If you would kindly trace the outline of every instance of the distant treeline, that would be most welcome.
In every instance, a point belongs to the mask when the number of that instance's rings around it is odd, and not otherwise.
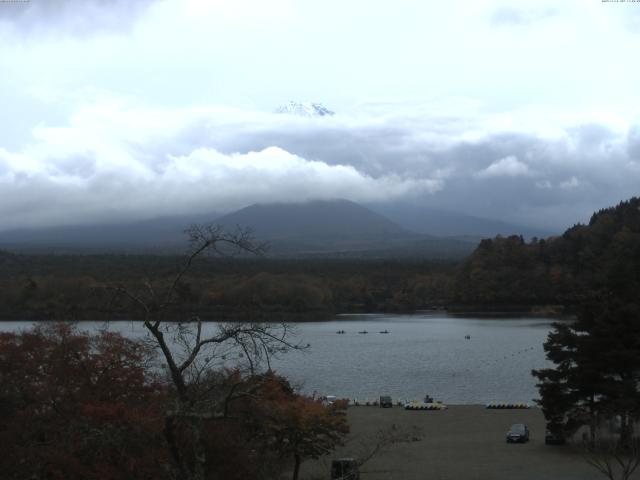
[[[640,199],[633,198],[616,206],[594,213],[588,225],[575,225],[561,236],[527,242],[520,236],[500,237],[483,240],[475,251],[460,263],[419,260],[333,259],[207,258],[199,261],[180,284],[181,299],[174,314],[187,315],[196,312],[220,319],[254,318],[281,320],[310,320],[328,318],[336,313],[359,312],[411,312],[417,309],[438,308],[493,310],[525,309],[554,305],[570,311],[595,292],[618,291],[640,292]],[[0,319],[90,319],[113,318],[117,313],[109,311],[109,289],[119,285],[162,291],[168,278],[179,269],[185,256],[122,255],[25,255],[0,252]]]
[[[265,320],[313,320],[329,318],[336,313],[349,312],[411,311],[417,308],[443,307],[449,301],[455,263],[416,260],[294,259],[245,258],[237,259],[208,258],[199,261],[180,284],[181,300],[174,313],[182,316],[194,312],[223,319],[254,318],[258,316]],[[109,310],[109,289],[123,284],[131,289],[146,283],[161,294],[168,278],[184,263],[184,257],[123,255],[60,256],[54,255],[17,255],[6,253],[0,254],[0,319],[90,319],[113,318],[118,313]]]

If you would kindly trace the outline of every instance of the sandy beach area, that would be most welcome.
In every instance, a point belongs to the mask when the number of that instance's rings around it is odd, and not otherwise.
[[[409,411],[397,406],[385,409],[377,407],[350,407],[347,414],[352,430],[347,444],[336,451],[330,458],[357,456],[373,443],[376,432],[389,428],[393,425],[402,430],[420,429],[423,435],[421,440],[391,445],[381,451],[361,468],[361,480],[500,480],[504,479],[533,480],[595,480],[606,478],[586,462],[579,448],[570,446],[548,446],[544,444],[545,422],[540,409],[497,410],[487,409],[483,406],[454,406],[442,411]],[[316,462],[306,462],[303,466],[302,477],[309,479],[329,478],[330,457]],[[510,426],[515,423],[524,423],[529,426],[531,434],[530,441],[525,444],[506,444],[505,435]],[[640,478],[640,472],[636,472],[635,478]]]

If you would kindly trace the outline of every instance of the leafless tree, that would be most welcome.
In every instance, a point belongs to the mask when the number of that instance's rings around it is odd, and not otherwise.
[[[346,458],[353,458],[357,464],[359,468],[361,468],[380,455],[387,449],[397,444],[421,441],[424,437],[424,432],[420,427],[416,426],[409,428],[403,428],[393,424],[388,427],[377,430],[373,435],[361,436],[356,436],[351,438],[345,443],[344,447],[341,451],[341,455]],[[320,480],[326,478],[326,473],[318,474],[318,470],[324,472],[328,472],[331,466],[332,459],[326,455],[318,461],[316,467],[316,473],[306,477],[309,480]],[[350,480],[353,478],[352,473],[348,473],[346,477],[338,480]],[[367,473],[367,470],[361,470],[360,473]]]
[[[614,438],[607,438],[595,443],[585,443],[585,460],[592,466],[610,480],[628,480],[640,465],[640,442],[637,438],[629,441],[623,445],[620,441]]]
[[[362,466],[377,456],[383,451],[393,445],[401,443],[408,443],[422,440],[424,433],[419,427],[415,426],[411,428],[401,428],[393,423],[390,427],[378,430],[373,436],[356,440],[358,445],[356,448],[357,452],[356,457],[359,466]]]
[[[209,372],[215,367],[244,365],[252,374],[265,360],[268,366],[272,356],[300,346],[290,341],[290,328],[284,323],[222,322],[213,324],[204,322],[197,313],[184,311],[181,302],[181,292],[185,278],[199,258],[207,254],[230,256],[240,254],[262,254],[264,246],[256,243],[249,231],[240,229],[230,233],[215,225],[194,225],[187,230],[191,248],[181,267],[164,282],[145,280],[136,287],[121,284],[110,286],[110,308],[115,309],[127,305],[142,322],[156,348],[160,349],[162,362],[172,387],[172,404],[167,410],[165,418],[165,435],[177,469],[176,478],[188,480],[203,480],[206,476],[207,453],[203,437],[205,422],[225,415],[229,401],[234,397],[251,393],[237,391],[215,392],[217,384]],[[188,318],[168,319],[167,315],[187,314]],[[189,441],[184,441],[185,432]]]

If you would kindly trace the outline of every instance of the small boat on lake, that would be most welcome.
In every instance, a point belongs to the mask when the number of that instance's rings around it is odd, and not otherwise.
[[[368,333],[365,329],[364,331],[360,331],[357,333],[362,334],[366,334]]]
[[[340,334],[344,334],[347,332],[344,330],[339,330],[335,333]]]
[[[385,329],[385,330],[378,332],[381,334],[388,334],[389,332],[389,331]]]

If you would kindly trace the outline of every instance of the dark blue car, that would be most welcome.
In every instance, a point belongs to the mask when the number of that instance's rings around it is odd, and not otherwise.
[[[506,439],[507,443],[524,443],[529,441],[529,431],[528,427],[524,424],[513,424],[509,430],[506,435]]]

